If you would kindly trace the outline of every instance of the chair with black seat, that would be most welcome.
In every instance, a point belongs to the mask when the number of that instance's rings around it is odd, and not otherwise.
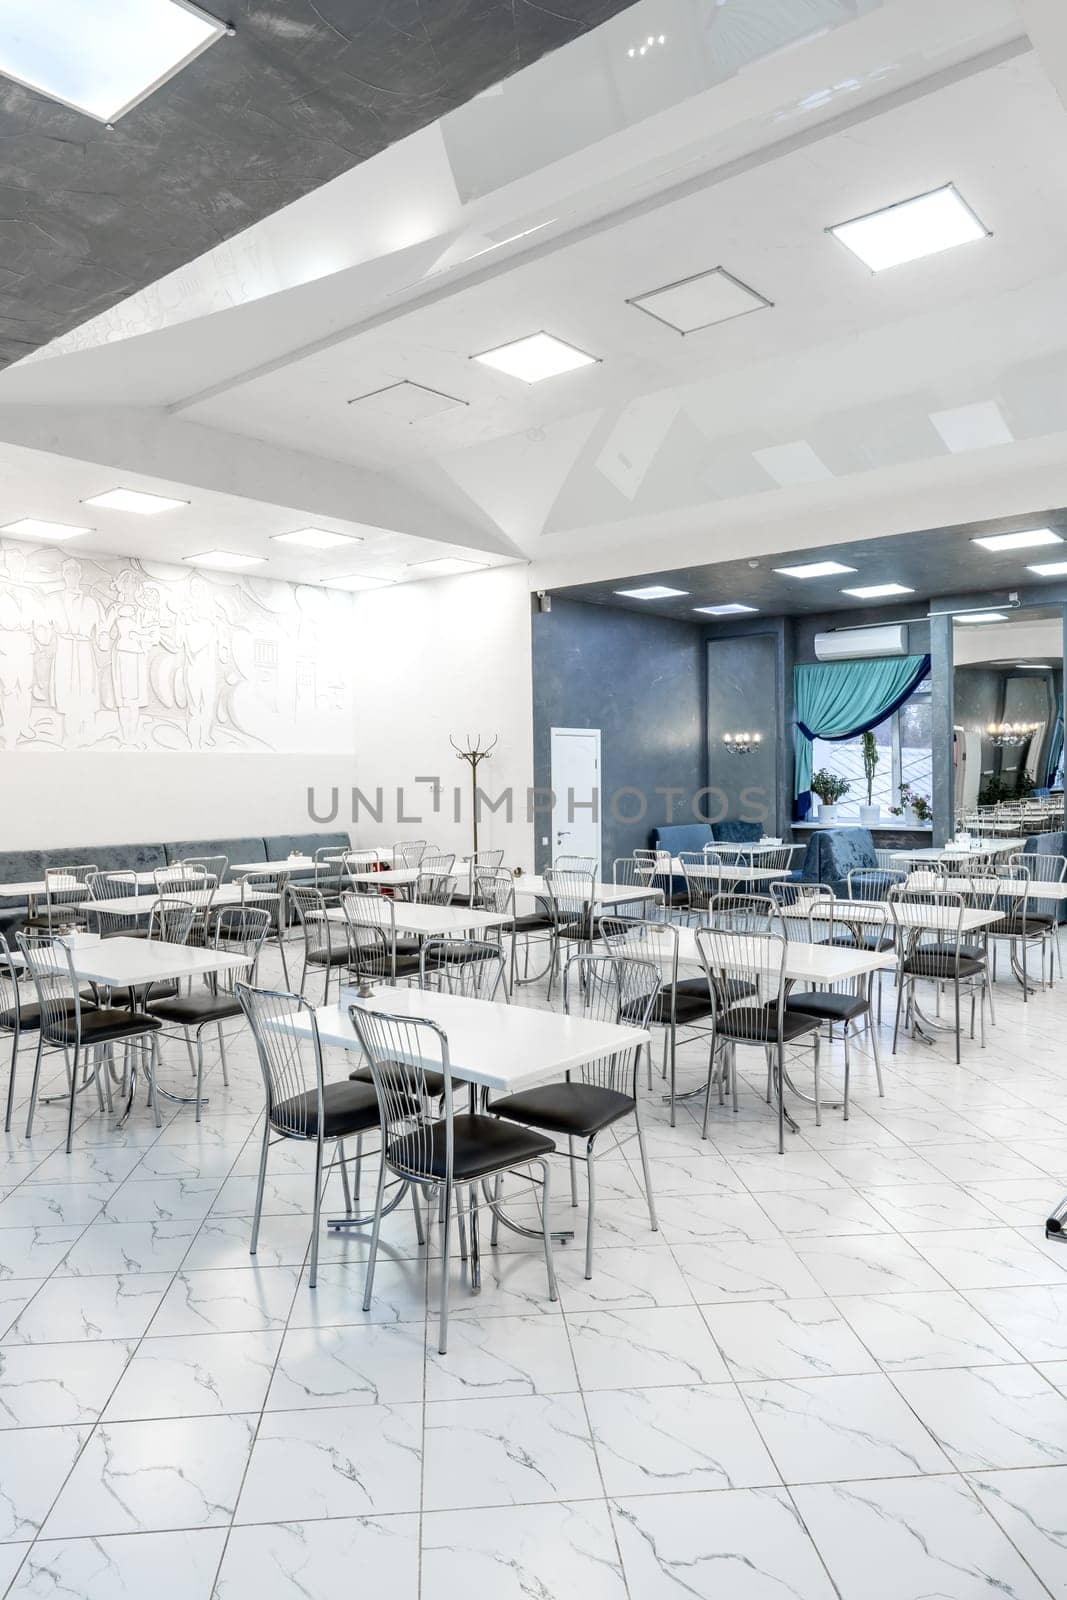
[[[658,1225],[639,1110],[637,1078],[642,1047],[637,1043],[583,1064],[567,1073],[565,1081],[540,1086],[493,1100],[489,1109],[498,1117],[568,1138],[572,1201],[577,1206],[576,1159],[585,1160],[587,1176],[587,1204],[585,1278],[592,1278],[596,1185],[595,1180],[596,1140],[610,1129],[613,1135],[612,1154],[623,1148],[616,1131],[617,1123],[632,1116],[640,1155],[651,1229],[658,1230]],[[564,1010],[569,1016],[646,1030],[661,990],[661,974],[654,963],[625,956],[575,954],[568,960],[563,977]],[[574,1141],[580,1138],[586,1141],[585,1157],[575,1157]]]
[[[707,1137],[713,1082],[719,1081],[721,1104],[724,1088],[729,1087],[734,1111],[738,1112],[737,1045],[763,1048],[778,1109],[778,1153],[784,1153],[784,1129],[787,1121],[794,1132],[797,1125],[785,1110],[785,1048],[805,1042],[812,1044],[817,1121],[819,1114],[819,1020],[785,1010],[787,941],[782,934],[751,925],[742,914],[737,921],[720,916],[715,925],[697,929],[696,940],[715,1003],[712,1064],[718,1052],[722,1060],[717,1075],[712,1065],[707,1082],[702,1136]]]
[[[42,933],[17,935],[19,950],[34,981],[39,1011],[36,1053],[25,1137],[32,1137],[44,1052],[62,1052],[68,1072],[68,1111],[65,1150],[70,1155],[72,1148],[75,1107],[79,1090],[79,1071],[83,1072],[82,1088],[95,1081],[101,1107],[105,1097],[111,1110],[111,1056],[116,1043],[131,1047],[142,1043],[150,1048],[150,1097],[157,1127],[162,1124],[155,1087],[155,1070],[158,1066],[158,1020],[142,1012],[125,1010],[107,1005],[96,1007],[83,1000],[75,974],[71,951],[61,938]],[[131,1071],[128,1111],[132,1107],[134,1076]]]
[[[39,1030],[40,1005],[23,992],[25,983],[29,983],[32,992],[32,979],[20,961],[17,967],[5,937],[0,933],[0,1032],[11,1036],[11,1052],[8,1081],[4,1130],[9,1133],[12,1125],[19,1048],[24,1037],[34,1038]],[[90,1003],[82,999],[88,1010]]]
[[[1022,987],[1024,1003],[1028,1002],[1031,986],[1031,952],[1036,945],[1040,954],[1038,966],[1044,983],[1045,956],[1054,922],[1050,915],[1039,912],[1031,902],[1031,882],[1028,867],[1023,864],[1002,864],[988,868],[981,874],[951,880],[951,887],[961,889],[967,905],[999,913],[999,917],[983,930],[983,945],[989,956],[990,976],[995,980],[997,973],[997,948],[1001,941],[1008,943],[1011,969]]]
[[[414,869],[418,868],[427,849],[427,840],[409,840],[399,842],[393,846],[393,866],[398,869]]]
[[[614,918],[624,917],[636,921],[644,920],[648,915],[651,906],[658,905],[662,908],[664,901],[663,891],[654,880],[654,873],[646,859],[635,854],[629,856],[617,858],[612,863],[612,882],[615,887],[640,889],[644,891],[653,890],[660,898],[656,901],[650,901],[645,894],[630,901],[614,900],[611,908]]]
[[[346,1139],[380,1127],[377,1098],[371,1085],[346,1079],[327,1083],[315,1010],[311,1003],[294,993],[257,988],[238,979],[233,993],[247,1020],[254,1039],[265,1090],[265,1104],[256,1197],[249,1253],[257,1254],[269,1152],[272,1145],[289,1139],[314,1143],[315,1155],[309,1288],[316,1289],[322,1197],[325,1183],[336,1166],[341,1175],[346,1215],[354,1216],[352,1193],[344,1147]],[[336,1148],[333,1160],[327,1163],[324,1158],[327,1141]]]
[[[591,869],[553,866],[545,870],[544,876],[553,922],[552,946],[547,997],[551,999],[560,955],[565,945],[573,943],[578,945],[580,954],[591,952],[595,922],[595,872]]]
[[[821,905],[825,913],[833,906],[834,894],[830,885],[817,882],[807,883],[785,880],[769,882],[767,890],[779,931],[788,939],[795,939],[805,942],[827,942],[829,928],[813,918],[812,912],[815,905]]]
[[[369,1010],[357,1001],[350,1006],[350,1016],[370,1066],[383,1135],[377,1194],[363,1305],[365,1311],[370,1310],[388,1176],[410,1187],[418,1216],[417,1191],[427,1194],[429,1216],[439,1207],[441,1217],[439,1353],[447,1352],[449,1271],[452,1215],[462,1207],[462,1190],[467,1192],[470,1243],[469,1253],[472,1288],[480,1285],[478,1190],[507,1173],[526,1178],[523,1168],[538,1166],[540,1189],[540,1207],[549,1299],[558,1300],[552,1253],[549,1156],[556,1150],[552,1139],[489,1114],[456,1113],[447,1033],[433,1022]],[[431,1119],[412,1109],[432,1099],[428,1074],[443,1085],[443,1116]]]
[[[455,863],[455,854],[424,854],[419,865],[419,874],[415,889],[414,898],[421,904],[447,907],[451,902],[454,889],[453,870]]]
[[[530,913],[516,914],[515,876],[508,869],[498,868],[494,870],[481,868],[476,873],[476,894],[480,908],[509,919],[501,928],[501,937],[511,940],[509,988],[513,990],[516,984],[536,982],[546,976],[553,961],[553,941],[554,919],[547,909]],[[549,947],[549,961],[545,968],[531,976],[529,970],[530,943],[539,939]],[[518,978],[517,965],[518,943],[523,942],[524,970],[522,978]]]
[[[289,977],[285,945],[287,927],[286,906],[290,873],[285,869],[265,869],[244,873],[240,879],[241,905],[268,912],[268,937],[274,937],[280,957],[284,982],[289,985]]]
[[[199,912],[198,907],[187,901],[175,896],[160,895],[152,905],[143,935],[148,942],[159,941],[180,945],[189,943],[192,929]],[[149,991],[126,988],[110,988],[103,996],[103,1003],[113,1007],[122,1007],[128,1010],[147,1010],[147,999],[161,999],[176,995],[180,989],[177,981],[166,979],[153,984]]]
[[[102,938],[117,937],[147,937],[147,919],[144,915],[98,909],[91,903],[86,908],[86,923],[88,931],[95,932]],[[89,903],[117,899],[132,899],[140,895],[141,889],[136,872],[122,870],[110,872],[97,872],[89,874],[86,881]]]
[[[646,882],[661,892],[665,908],[681,911],[689,911],[689,898],[684,878],[680,879],[681,887],[677,887],[674,877],[671,852],[667,850],[646,848],[636,848],[633,853],[634,859],[639,862]]]
[[[732,880],[724,876],[724,862],[718,857],[702,851],[680,851],[678,857],[685,884],[685,897],[691,917],[698,922],[707,916],[712,899],[718,894],[726,891]]]
[[[300,995],[305,995],[309,970],[321,971],[323,978],[322,1004],[328,1003],[331,976],[337,973],[339,989],[341,972],[350,968],[352,963],[351,939],[347,922],[329,918],[326,895],[318,888],[290,883],[287,891],[292,909],[303,937],[304,953],[299,988]]]
[[[495,871],[501,868],[504,852],[502,848],[492,850],[481,850],[465,858],[466,874],[465,881],[462,887],[455,890],[450,903],[458,905],[480,906],[477,887],[477,879],[479,871]]]
[[[241,954],[245,959],[235,968],[209,974],[206,986],[192,989],[185,995],[178,992],[159,998],[149,998],[146,1009],[163,1024],[175,1028],[189,1049],[195,1040],[196,1062],[195,1122],[202,1121],[204,1060],[203,1032],[213,1025],[217,1034],[223,1083],[229,1085],[223,1024],[243,1014],[235,992],[237,982],[254,983],[259,955],[270,921],[267,911],[241,905],[220,908],[216,913],[213,928],[214,947],[232,955]]]
[[[185,899],[197,909],[188,942],[201,947],[208,942],[207,929],[209,925],[214,896],[221,880],[218,873],[209,869],[221,860],[225,871],[225,857],[207,857],[184,860],[155,871],[153,875],[157,894],[162,897]]]
[[[670,1125],[676,1126],[676,1057],[679,1028],[686,1032],[685,1044],[709,1031],[713,1005],[705,976],[678,979],[679,930],[672,922],[652,918],[636,921],[604,915],[598,928],[606,949],[617,958],[626,957],[654,964],[660,976],[660,987],[650,1014],[649,1023],[663,1028],[663,1075],[669,1082]],[[651,1089],[651,1050],[648,1046],[649,1084]]]
[[[961,994],[965,989],[971,1000],[970,1035],[974,1039],[976,995],[981,997],[981,1044],[985,1045],[985,1004],[989,981],[988,965],[984,954],[966,954],[962,930],[965,897],[959,888],[946,889],[941,880],[933,880],[930,888],[898,887],[891,888],[886,901],[898,933],[897,1003],[892,1052],[896,1053],[902,1015],[914,1038],[921,1016],[915,992],[920,981],[933,983],[938,996],[951,988],[954,1007],[955,1060],[960,1063],[961,1035],[960,1008]]]
[[[864,1020],[869,1026],[879,1097],[885,1097],[877,1031],[872,1014],[872,974],[866,976],[812,989],[798,990],[791,987],[786,996],[786,1011],[813,1018],[828,1025],[829,1043],[833,1042],[834,1025],[841,1026],[844,1051],[844,1081],[843,1110],[844,1120],[849,1120],[849,1095],[851,1068],[851,1036],[861,1031],[859,1024]],[[860,939],[870,939],[869,950],[886,953],[893,949],[895,941],[888,933],[889,911],[884,904],[867,903],[853,913],[863,921],[846,925],[843,937],[838,931],[837,901],[831,901],[828,943],[833,946],[858,949]],[[825,938],[827,930],[814,897],[809,907],[809,940],[814,944]],[[816,1124],[821,1126],[821,1108],[818,1101],[818,1082],[816,1078]],[[841,918],[847,918],[848,910],[844,907]]]
[[[204,877],[203,889],[210,889],[212,895],[226,880],[229,864],[228,859],[224,854],[184,857],[178,866],[196,873],[202,873]],[[210,897],[199,908],[189,940],[192,945],[205,946],[211,942],[212,912],[212,901]]]
[[[339,847],[326,845],[316,848],[313,855],[314,865],[312,886],[322,895],[327,906],[337,906],[342,888],[347,886],[347,881],[343,878],[344,862]]]
[[[341,895],[341,904],[347,923],[351,948],[351,973],[357,981],[363,979],[394,984],[400,979],[417,980],[420,970],[420,954],[398,950],[395,901],[379,894],[347,891]]]
[[[97,864],[71,864],[46,867],[44,873],[45,894],[44,909],[26,917],[24,925],[31,929],[43,929],[54,932],[86,927],[86,913],[80,908],[87,898],[87,881],[98,872]]]
[[[590,874],[595,877],[599,867],[598,861],[593,856],[569,855],[560,855],[553,858],[552,867],[558,870],[576,872],[583,874]]]
[[[1054,963],[1063,977],[1062,954],[1059,939],[1059,926],[1065,903],[1057,894],[1042,894],[1041,885],[1048,885],[1050,889],[1063,884],[1067,875],[1067,856],[1030,851],[1014,853],[1009,857],[1008,866],[1025,868],[1029,876],[1030,887],[1026,902],[1027,921],[1032,926],[1044,929],[1042,956],[1047,946],[1049,956],[1048,981],[1050,988],[1054,981]]]

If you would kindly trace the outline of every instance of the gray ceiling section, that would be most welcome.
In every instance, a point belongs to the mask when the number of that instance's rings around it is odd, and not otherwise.
[[[632,0],[359,0],[237,0],[228,8],[220,2],[204,8],[235,25],[237,36],[220,40],[108,132],[95,122],[0,76],[0,366],[16,360],[458,106],[478,93],[627,8]]]
[[[660,614],[698,623],[714,624],[717,619],[695,615],[695,607],[733,602],[751,605],[763,615],[795,615],[913,603],[921,615],[929,598],[987,594],[1005,599],[1009,590],[1020,591],[1025,605],[1041,599],[1035,590],[1048,590],[1048,598],[1060,602],[1065,579],[1042,579],[1027,571],[1027,564],[1067,560],[1067,508],[1045,513],[792,551],[786,553],[678,569],[651,571],[643,575],[565,587],[556,591],[573,599]],[[1064,538],[1064,545],[994,553],[970,543],[975,536],[1017,531],[1040,526],[1050,527]],[[857,573],[801,580],[778,576],[775,567],[804,564],[831,559],[857,568]],[[842,595],[843,586],[870,586],[894,581],[915,590],[914,594],[878,603]],[[641,588],[655,583],[689,592],[684,598],[648,602],[622,599],[616,590]]]

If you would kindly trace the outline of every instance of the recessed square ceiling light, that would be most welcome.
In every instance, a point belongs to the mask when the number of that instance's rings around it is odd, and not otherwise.
[[[488,564],[455,557],[441,557],[408,564],[408,570],[416,572],[423,576],[440,575],[456,575],[477,570],[484,570]]]
[[[532,384],[575,369],[597,363],[597,358],[541,330],[532,335],[475,355],[471,359]]]
[[[950,452],[957,453],[1013,442],[1013,436],[997,404],[991,400],[930,413],[930,421]]]
[[[124,488],[117,488],[86,498],[82,503],[98,508],[144,515],[153,515],[189,505],[190,501]]]
[[[1005,614],[995,611],[975,612],[964,614],[954,614],[953,619],[954,623],[967,624],[976,624],[1004,622],[1008,620]]]
[[[187,563],[197,566],[230,570],[235,570],[264,562],[265,558],[220,550],[214,550],[183,558]]]
[[[699,613],[715,616],[723,616],[747,613],[756,613],[758,608],[739,603],[724,604],[694,608]]]
[[[315,527],[308,527],[270,537],[273,542],[287,543],[303,548],[322,550],[333,549],[352,543],[364,542],[361,537],[336,533],[331,531]]]
[[[827,229],[874,272],[925,257],[965,243],[989,236],[989,232],[951,184]]]
[[[869,599],[915,593],[913,588],[894,583],[842,589],[842,593],[858,598]]]
[[[630,590],[614,591],[619,596],[644,600],[654,600],[686,596],[689,591],[682,591],[671,587],[660,585],[649,585]]]
[[[778,574],[798,579],[807,579],[844,574],[857,571],[859,569],[830,560],[789,567],[772,569]]]
[[[629,298],[626,302],[683,335],[771,306],[772,302],[734,277],[721,266]]]
[[[973,538],[971,542],[991,551],[999,551],[1047,546],[1063,542],[1062,537],[1047,527],[1020,532]]]
[[[31,540],[56,541],[64,541],[93,532],[91,528],[58,523],[32,518],[22,518],[0,528],[0,533]]]
[[[383,587],[392,585],[394,580],[384,578],[354,574],[344,575],[320,580],[325,587],[354,592],[377,589]]]
[[[1046,663],[1018,662],[1015,665],[1017,669],[1028,670],[1051,670],[1050,665]]]
[[[85,0],[29,0],[29,4],[7,1],[0,8],[0,72],[46,96],[104,123],[115,122],[227,32],[227,26],[183,0],[94,0],[88,9]]]
[[[1067,561],[1057,561],[1059,562],[1044,563],[1029,565],[1026,570],[1041,576],[1060,576],[1067,575]]]
[[[783,487],[799,486],[832,478],[833,474],[807,441],[801,440],[752,451],[753,458],[773,480]]]
[[[374,415],[413,423],[446,410],[468,406],[467,401],[409,380],[402,380],[348,400],[348,405],[358,407],[360,416]]]

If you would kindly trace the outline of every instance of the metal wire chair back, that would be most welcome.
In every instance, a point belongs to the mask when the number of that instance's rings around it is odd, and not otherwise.
[[[240,905],[221,907],[215,913],[213,925],[213,942],[216,949],[234,953],[238,950],[245,959],[243,965],[211,974],[209,984],[215,993],[223,992],[235,995],[237,982],[254,983],[260,954],[270,923],[269,914],[262,909]]]
[[[651,962],[622,956],[576,954],[569,959],[564,970],[563,1001],[565,1014],[587,1020],[646,1029],[661,989],[661,978],[658,966]],[[579,1078],[583,1083],[625,1094],[636,1100],[637,1076],[641,1045],[636,1043],[587,1061],[569,1073],[569,1079]]]
[[[420,986],[476,1000],[494,1001],[503,985],[505,1002],[509,999],[505,979],[505,960],[500,946],[481,940],[434,938],[425,941],[420,953]]]
[[[336,896],[339,891],[343,866],[342,854],[339,847],[326,845],[316,848],[314,852],[314,886],[320,893]]]
[[[356,1001],[349,1007],[349,1015],[369,1064],[377,1096],[382,1133],[382,1158],[387,1169],[398,1177],[425,1180],[432,1171],[440,1148],[440,1134],[434,1139],[434,1122],[420,1114],[418,1108],[443,1098],[444,1160],[440,1180],[450,1187],[453,1173],[454,1139],[452,1078],[447,1035],[437,1024],[425,1019],[414,1019],[369,1009]],[[427,1083],[427,1073],[440,1074],[439,1082]]]
[[[907,883],[907,874],[903,869],[877,866],[850,869],[847,875],[847,897],[852,900],[880,901],[885,899],[891,887]]]
[[[228,858],[223,854],[197,856],[185,858],[177,865],[186,868],[202,870],[210,880],[214,880],[212,887],[216,887],[225,881],[229,866]]]
[[[286,890],[303,936],[305,960],[310,961],[317,956],[330,955],[348,949],[350,944],[347,924],[331,921],[327,914],[325,895],[320,888],[290,883]]]
[[[712,856],[702,851],[679,852],[678,858],[685,881],[690,910],[703,915],[708,909],[712,898],[722,891],[724,883],[732,881],[724,872],[724,864],[721,858]]]
[[[773,901],[767,896],[727,892],[714,895],[709,904],[705,925],[719,928],[728,931],[763,933],[769,932],[774,909]]]
[[[891,887],[886,898],[890,916],[898,932],[902,955],[905,960],[913,960],[922,955],[924,940],[930,947],[930,952],[952,963],[952,972],[958,972],[961,953],[963,915],[966,902],[960,888],[947,889],[939,880],[918,888],[908,885]]]
[[[390,897],[347,890],[340,898],[349,932],[352,956],[352,971],[357,977],[392,982],[396,976],[396,947],[397,939],[395,903]]]
[[[406,869],[418,868],[427,849],[427,840],[411,840],[398,843],[393,847],[393,854],[394,864],[397,868]]]
[[[1021,865],[1029,871],[1030,891],[1027,904],[1029,912],[1058,920],[1067,902],[1058,898],[1043,898],[1040,893],[1040,884],[1061,884],[1067,876],[1067,856],[1052,854],[1047,855],[1032,851],[1014,853],[1009,857],[1008,866]]]
[[[576,872],[591,875],[595,878],[599,864],[595,858],[590,856],[570,855],[563,855],[553,858],[552,867],[559,870]]]
[[[669,907],[674,891],[672,855],[669,850],[645,848],[636,848],[633,853],[634,859],[641,862],[645,881],[649,886],[660,890],[664,898],[664,905]]]
[[[583,939],[591,938],[591,934],[595,889],[595,876],[592,869],[553,866],[545,870],[544,879],[549,895],[552,913],[558,929]]]
[[[130,870],[91,873],[86,881],[89,899],[93,901],[135,897],[141,891],[136,872]],[[104,938],[128,933],[135,920],[129,914],[90,908],[86,913],[87,927]]]
[[[478,868],[475,875],[475,892],[472,900],[476,898],[479,907],[492,913],[515,919],[515,895],[513,874],[507,869]]]
[[[715,1005],[715,1031],[718,1036],[737,1042],[765,1043],[780,1036],[784,1009],[787,942],[781,933],[749,928],[734,929],[717,924],[697,929],[696,941]]]
[[[238,979],[233,989],[251,1029],[265,1088],[267,1118],[271,1126],[287,1136],[297,1138],[315,1137],[315,1130],[323,1125],[324,1076],[322,1051],[314,1007],[294,992],[260,989]],[[315,1095],[316,1120],[309,1118],[308,1093]],[[300,1024],[301,1033],[293,1032],[292,1022]]]
[[[603,916],[599,925],[600,934],[608,953],[617,959],[624,958],[645,962],[655,966],[660,975],[660,985],[677,983],[679,942],[679,930],[674,924],[651,918],[635,920],[613,916]]]
[[[4,935],[0,932],[0,1032],[18,1032],[21,1015],[21,995],[18,982],[18,976],[12,957],[11,949]]]
[[[34,983],[40,1015],[39,1036],[44,1045],[80,1047],[81,1035],[81,999],[79,985],[74,972],[72,954],[63,941],[46,932],[32,933],[22,932],[16,935],[17,944]]]
[[[173,896],[161,895],[150,910],[148,929],[148,940],[184,945],[188,942],[193,925],[198,913],[198,907],[189,902]]]
[[[83,864],[73,864],[46,868],[44,873],[45,891],[45,920],[50,930],[65,924],[77,915],[75,908],[85,899],[88,879],[99,871],[95,863]]]
[[[419,875],[416,887],[416,898],[419,903],[446,907],[451,901],[455,886],[452,874],[455,862],[455,854],[436,854],[432,856],[424,854],[419,865]]]
[[[477,879],[479,871],[488,870],[496,871],[501,867],[504,853],[503,849],[475,851],[466,861],[467,871],[467,892],[471,905],[477,904]]]
[[[218,878],[209,872],[205,866],[195,863],[180,862],[153,871],[153,879],[157,895],[189,894],[208,895],[213,893],[218,884]]]
[[[654,863],[636,854],[613,860],[612,879],[615,886],[630,887],[646,890],[659,887],[654,880],[655,874]],[[616,916],[624,915],[634,919],[642,919],[650,902],[643,897],[630,902],[616,900],[614,908]]]

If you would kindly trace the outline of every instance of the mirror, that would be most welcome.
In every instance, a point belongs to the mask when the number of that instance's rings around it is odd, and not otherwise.
[[[953,628],[954,689],[955,813],[1022,797],[1036,789],[1061,788],[1063,777],[1063,626],[1061,610],[1032,608],[1005,613],[1001,622],[969,622],[956,617]]]

